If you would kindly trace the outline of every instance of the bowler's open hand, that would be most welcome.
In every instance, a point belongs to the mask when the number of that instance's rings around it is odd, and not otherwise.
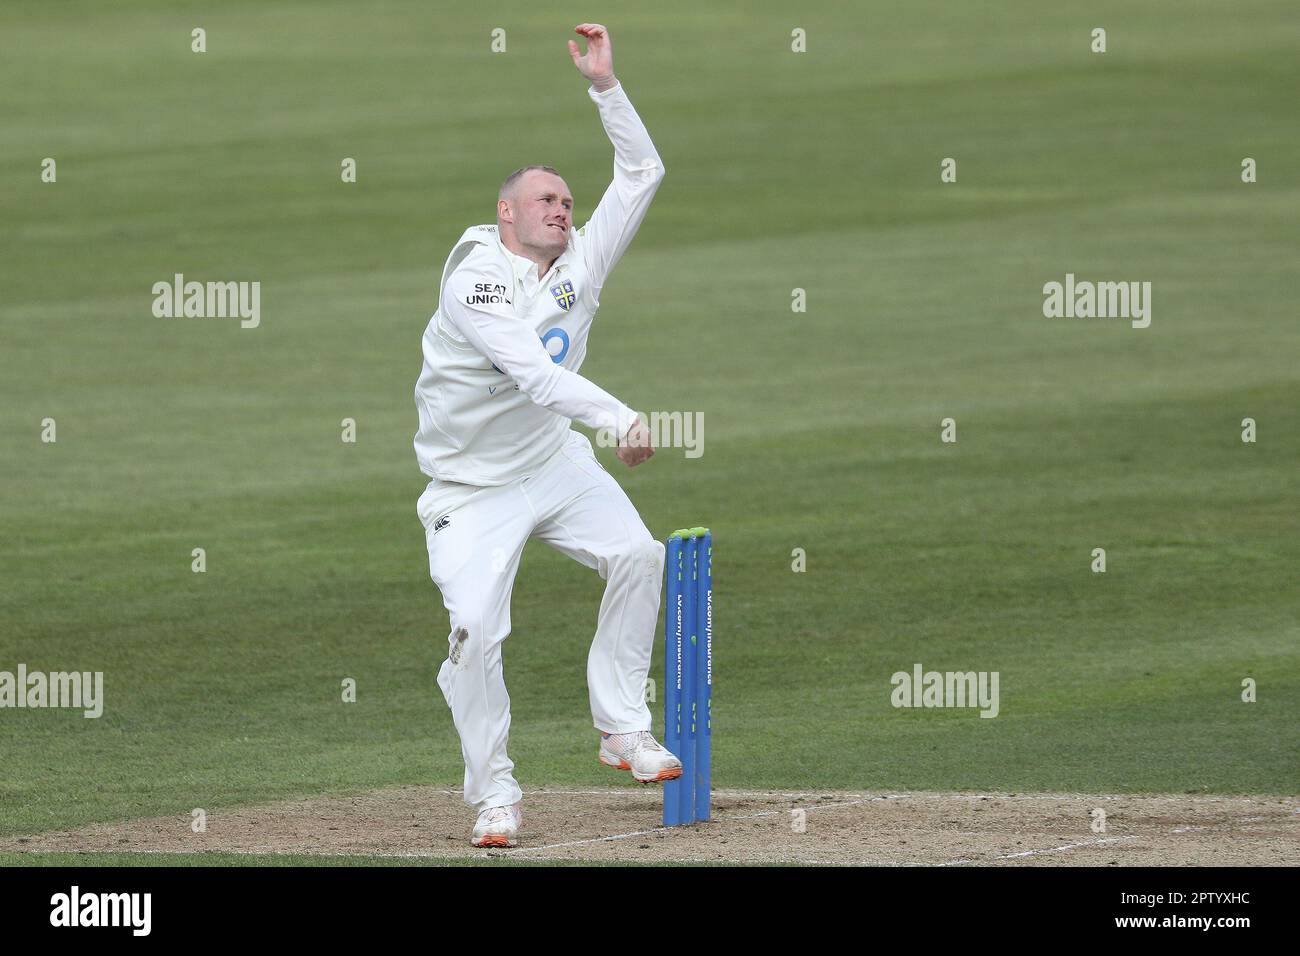
[[[615,83],[612,55],[612,47],[607,29],[601,24],[584,23],[575,27],[575,32],[587,38],[587,53],[581,56],[578,43],[572,40],[568,41],[569,51],[574,64],[584,77],[600,92],[613,87]]]

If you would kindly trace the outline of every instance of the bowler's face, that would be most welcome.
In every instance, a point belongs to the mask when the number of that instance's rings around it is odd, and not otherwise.
[[[542,250],[548,250],[557,255],[567,247],[573,212],[573,199],[563,179],[541,170],[532,170],[525,174],[518,183],[515,201],[511,203],[516,237],[522,244]]]

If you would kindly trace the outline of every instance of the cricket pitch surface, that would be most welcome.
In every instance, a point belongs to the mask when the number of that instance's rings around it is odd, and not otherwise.
[[[148,818],[23,837],[0,837],[0,852],[155,853],[162,855],[210,852],[278,855],[403,857],[430,861],[489,857],[535,861],[583,861],[606,864],[653,863],[972,866],[1093,866],[1300,865],[1300,798],[1276,796],[1021,794],[1000,793],[715,791],[712,821],[668,829],[661,827],[662,792],[660,787],[529,791],[524,798],[524,819],[518,848],[476,850],[467,843],[474,816],[457,791],[427,787],[408,787],[207,811],[206,832],[192,832],[190,815]]]

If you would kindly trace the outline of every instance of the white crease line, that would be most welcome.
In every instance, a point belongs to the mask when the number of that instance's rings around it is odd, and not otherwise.
[[[677,828],[661,826],[653,829],[626,833],[597,838],[509,850],[509,856],[530,852],[615,841],[635,837],[667,832]],[[725,821],[754,819],[762,816],[783,815],[789,811],[766,811],[762,813],[743,816],[727,816]],[[837,804],[824,804],[807,808],[807,811],[851,806],[869,802],[867,799]],[[885,798],[868,798],[873,801]],[[722,822],[718,817],[711,818]]]
[[[1047,853],[1065,851],[1083,847],[1104,845],[1106,844],[1136,840],[1137,836],[1125,836],[1127,837],[1108,838],[1042,849],[1034,849],[995,857],[990,860],[979,862],[989,862],[1027,857]],[[937,866],[953,866],[976,862],[969,859],[959,859],[939,864]]]
[[[462,859],[468,856],[485,857],[483,853],[441,854],[412,851],[352,851],[310,850],[287,850],[270,848],[254,849],[169,850],[149,849],[75,849],[43,848],[6,851],[16,854],[49,855],[59,854],[74,855],[115,855],[202,856],[232,855],[243,856],[288,856],[366,858]]]
[[[420,859],[454,861],[468,858],[481,859],[507,859],[519,854],[538,850],[633,836],[638,834],[625,834],[594,841],[578,841],[568,844],[556,844],[549,847],[532,847],[512,849],[495,848],[461,854],[438,854],[409,851],[308,851],[267,849],[255,851],[245,850],[219,850],[215,851],[191,850],[80,850],[36,849],[13,852],[25,854],[65,854],[82,856],[138,854],[142,855],[179,856],[237,855],[244,856],[296,856],[315,857]],[[839,866],[892,866],[909,865],[891,861],[858,861],[778,858],[770,861],[734,862],[740,865],[762,865],[766,863],[792,863],[804,865]],[[697,858],[675,857],[661,862],[668,863],[718,863],[717,858]],[[658,831],[643,831],[647,834]]]
[[[552,844],[541,846],[510,849],[504,851],[504,855],[512,856],[530,852],[585,845],[604,842],[610,842],[638,836],[644,836],[667,831],[672,828],[659,827],[649,830],[637,831],[591,839]]]

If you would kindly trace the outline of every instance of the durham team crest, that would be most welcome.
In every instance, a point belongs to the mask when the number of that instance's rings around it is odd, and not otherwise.
[[[572,281],[570,280],[565,280],[549,288],[557,303],[563,311],[567,312],[575,302],[576,298]]]

